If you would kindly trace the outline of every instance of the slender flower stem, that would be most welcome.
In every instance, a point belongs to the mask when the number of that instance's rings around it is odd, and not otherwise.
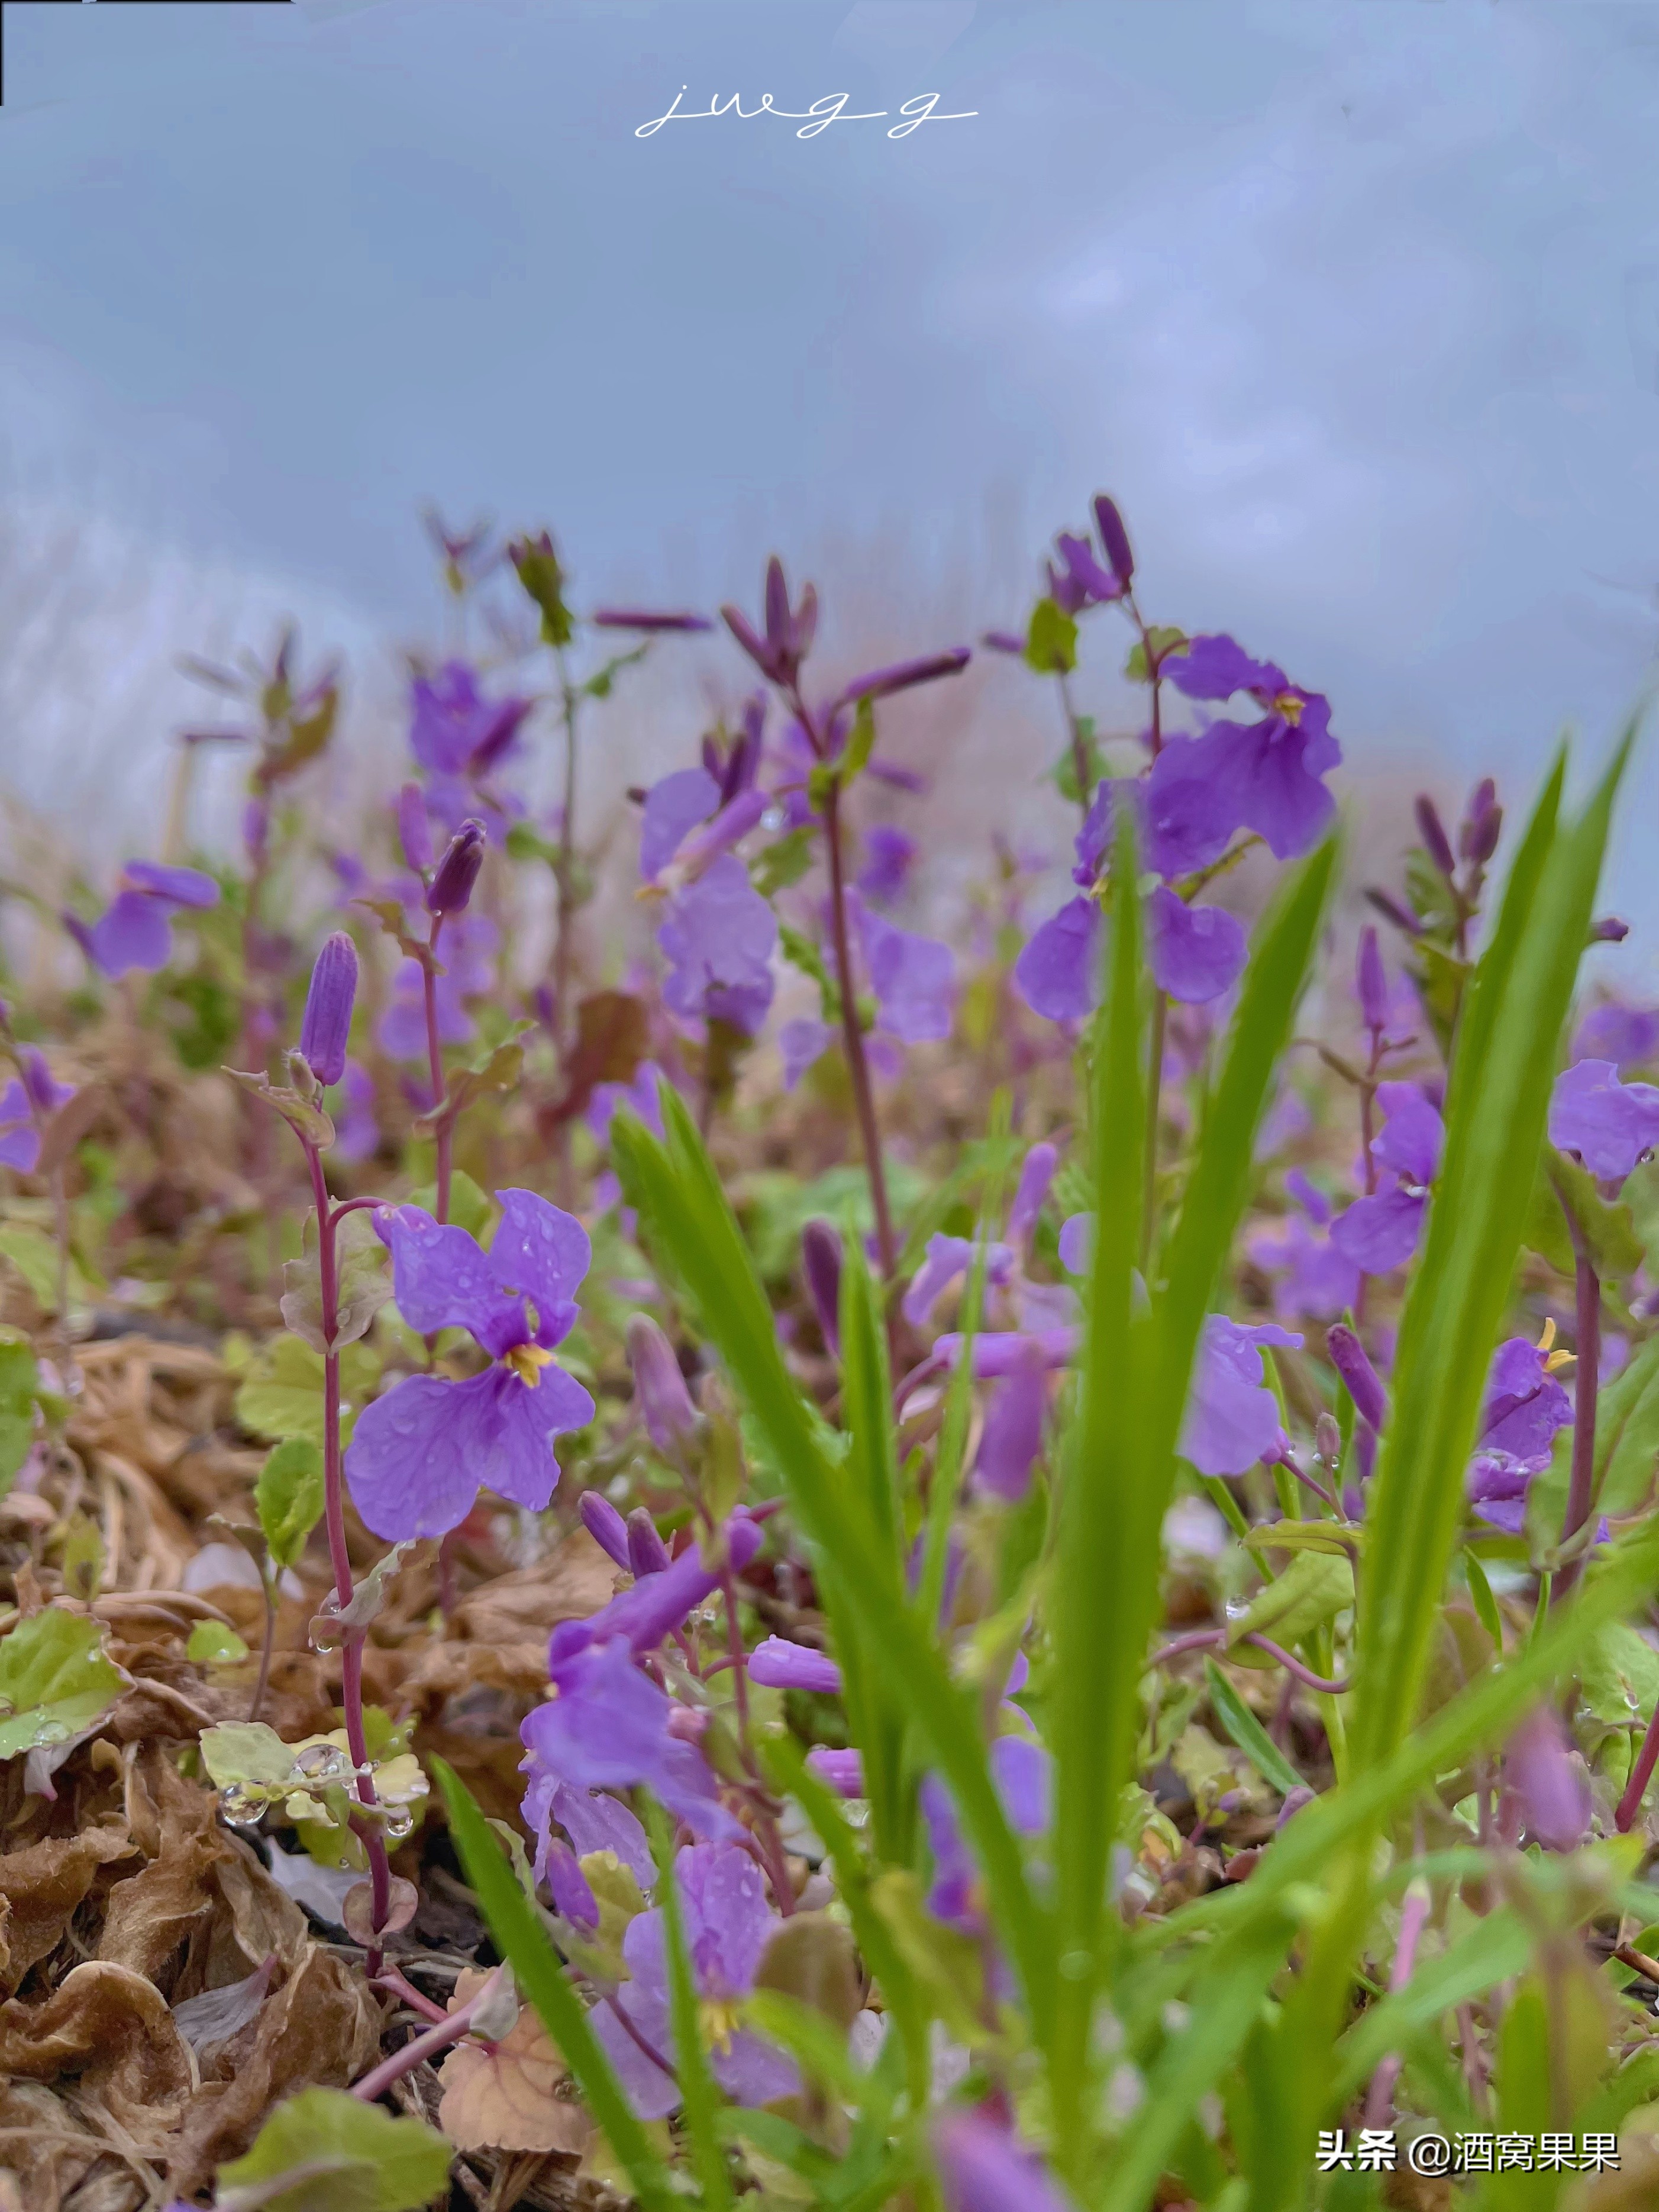
[[[831,904],[832,935],[846,1052],[874,1210],[878,1254],[884,1278],[891,1279],[897,1268],[898,1249],[891,1217],[872,1084],[854,988],[846,907],[846,883],[840,814],[840,789],[833,786],[825,804],[824,817]]]
[[[461,2039],[470,2030],[473,2018],[495,1992],[502,1970],[497,1967],[474,1996],[424,2033],[412,2039],[353,2085],[351,2094],[362,2101],[374,2102],[396,2081],[414,2070],[422,2062]]]
[[[440,914],[432,919],[426,957],[422,960],[423,1000],[434,1125],[436,1201],[435,1217],[441,1224],[447,1223],[452,1173],[453,1124],[443,1113],[445,1080],[438,1024],[435,957],[444,917]]]
[[[1601,1286],[1594,1260],[1570,1213],[1576,1264],[1576,1355],[1574,1425],[1570,1484],[1563,1529],[1564,1546],[1585,1527],[1595,1508],[1595,1441],[1600,1361]],[[1565,1559],[1555,1578],[1552,1595],[1557,1603],[1571,1589],[1582,1567],[1582,1552]]]
[[[346,1535],[340,1427],[340,1361],[336,1340],[338,1322],[336,1218],[331,1211],[319,1151],[308,1142],[305,1145],[319,1228],[319,1281],[325,1352],[324,1398],[325,1516],[338,1611],[343,1614],[351,1601],[354,1586]],[[365,1735],[362,1698],[362,1656],[367,1629],[345,1627],[341,1655],[343,1714],[359,1802],[372,1812],[377,1803]],[[377,1824],[369,1822],[363,1838],[369,1863],[374,1928],[378,1931],[385,1923],[390,1907],[390,1872],[384,1838]],[[380,1953],[375,1947],[367,1954],[370,1978],[380,1972]]]
[[[248,1719],[250,1724],[258,1721],[268,1689],[273,1658],[276,1615],[276,1587],[268,1559],[265,1572],[262,1579],[262,1594],[264,1601],[264,1622],[258,1672],[249,1710]]]
[[[1635,1823],[1656,1761],[1659,1761],[1659,1706],[1650,1720],[1626,1787],[1620,1801],[1613,1818],[1618,1832],[1627,1832]]]
[[[571,682],[563,651],[555,648],[560,688],[565,754],[560,839],[555,868],[556,905],[554,953],[552,1026],[556,1043],[563,1053],[567,1033],[570,973],[574,956],[573,928],[575,903],[574,874],[577,761],[576,724],[580,694]]]
[[[414,1985],[396,1967],[383,1967],[376,1985],[399,1997],[403,2002],[432,2022],[447,2021],[453,2016],[445,2008],[426,1996]]]
[[[1059,687],[1070,744],[1079,807],[1086,817],[1092,799],[1086,744],[1076,710],[1067,672],[1062,669],[1057,672]]]
[[[1351,1686],[1350,1680],[1322,1678],[1281,1646],[1264,1635],[1250,1631],[1241,1640],[1267,1653],[1310,1689],[1325,1695],[1344,1694]],[[1229,1632],[1223,1627],[1191,1632],[1177,1638],[1154,1654],[1148,1664],[1152,1667],[1164,1666],[1177,1657],[1197,1650],[1215,1650],[1226,1645]]]
[[[1390,1976],[1389,1990],[1392,1995],[1404,1990],[1413,1970],[1416,1951],[1431,1908],[1431,1897],[1427,1883],[1418,1879],[1408,1886],[1401,1910],[1400,1931]],[[1392,2105],[1393,2093],[1404,2062],[1401,2053],[1391,2053],[1382,2059],[1372,2078],[1364,2113],[1365,2126],[1374,2129],[1384,2127]]]

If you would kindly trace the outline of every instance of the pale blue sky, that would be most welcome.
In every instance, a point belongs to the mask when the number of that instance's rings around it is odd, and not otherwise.
[[[283,574],[373,621],[408,628],[431,604],[419,506],[556,527],[592,589],[752,596],[763,553],[906,532],[918,574],[969,555],[990,621],[1006,619],[1047,535],[1109,485],[1131,519],[1152,610],[1194,628],[1225,625],[1330,695],[1351,752],[1390,746],[1528,775],[1565,720],[1601,739],[1644,680],[1659,624],[1659,5],[1480,0],[307,0],[292,6],[12,3],[0,136],[0,445],[18,490],[75,501],[225,567]],[[735,92],[797,109],[837,91],[871,108],[932,91],[975,116],[890,142],[881,124],[844,122],[806,144],[775,118],[702,119],[634,137],[686,84],[688,107]]]

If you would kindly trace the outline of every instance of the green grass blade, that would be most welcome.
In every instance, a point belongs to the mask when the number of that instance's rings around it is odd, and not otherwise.
[[[800,1530],[830,1569],[872,1650],[879,1650],[906,1713],[953,1795],[985,1874],[991,1916],[1023,1984],[1040,2039],[1052,2026],[1054,1978],[1053,1932],[1029,1887],[1023,1855],[996,1794],[973,1705],[951,1680],[934,1642],[895,1589],[892,1566],[871,1541],[863,1514],[849,1508],[840,1470],[830,1462],[813,1421],[782,1363],[769,1309],[732,1212],[684,1104],[665,1088],[665,1142],[659,1143],[634,1115],[620,1115],[613,1126],[612,1144],[651,1235],[686,1285],[752,1416],[768,1433]]]
[[[518,1984],[565,2061],[647,2212],[681,2212],[684,2203],[632,2109],[549,1938],[475,1801],[449,1765],[435,1756],[431,1762],[444,1794],[452,1831],[466,1875],[497,1948],[512,1966]]]
[[[1259,1773],[1284,1796],[1304,1786],[1303,1778],[1276,1745],[1212,1659],[1206,1654],[1205,1669],[1212,1708],[1231,1740],[1255,1765]]]
[[[671,1826],[655,1802],[647,1806],[649,1831],[659,1875],[656,1895],[661,1908],[677,2077],[681,2094],[681,2116],[690,2142],[692,2166],[699,2180],[705,2212],[726,2212],[732,2201],[731,2180],[723,2148],[719,2116],[722,2101],[703,2047],[698,2016],[696,1987],[686,1944]]]

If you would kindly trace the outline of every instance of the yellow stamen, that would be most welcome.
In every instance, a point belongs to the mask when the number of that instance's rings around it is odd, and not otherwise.
[[[1540,1353],[1548,1354],[1553,1348],[1557,1333],[1557,1325],[1553,1316],[1545,1319],[1537,1346]]]
[[[1544,1361],[1544,1371],[1547,1374],[1553,1374],[1575,1362],[1576,1354],[1565,1350],[1558,1350],[1550,1353]]]
[[[1298,725],[1304,702],[1299,698],[1288,692],[1278,696],[1273,702],[1274,708],[1285,722],[1293,727]]]
[[[504,1363],[511,1368],[528,1387],[538,1387],[542,1370],[553,1362],[553,1353],[531,1343],[511,1347],[503,1356]]]
[[[701,2000],[698,2005],[699,2020],[706,2041],[711,2049],[722,2054],[729,2051],[733,2035],[741,2023],[740,2008],[734,2002],[719,2000]]]

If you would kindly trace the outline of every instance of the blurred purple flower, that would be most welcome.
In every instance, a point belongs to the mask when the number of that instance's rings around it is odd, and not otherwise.
[[[782,1057],[785,1089],[791,1091],[835,1041],[837,1033],[831,1025],[814,1018],[801,1017],[781,1025],[777,1040]]]
[[[636,1398],[647,1432],[659,1450],[670,1455],[695,1431],[698,1418],[673,1349],[660,1327],[647,1315],[636,1313],[630,1317],[625,1331],[627,1351],[635,1381]]]
[[[1011,1504],[1019,1501],[1030,1488],[1032,1468],[1042,1450],[1048,1406],[1048,1368],[1036,1341],[1028,1338],[1021,1358],[1006,1376],[997,1382],[990,1394],[974,1469],[975,1486]]]
[[[1051,559],[1047,566],[1050,594],[1066,613],[1074,615],[1088,605],[1110,603],[1121,598],[1128,587],[1129,575],[1117,574],[1110,565],[1103,565],[1088,538],[1061,532],[1055,540],[1059,567]]]
[[[937,1233],[930,1237],[924,1258],[904,1295],[902,1308],[905,1319],[918,1329],[925,1325],[935,1304],[952,1284],[966,1276],[973,1262],[975,1243],[969,1238]],[[1000,1284],[1008,1281],[1015,1258],[1009,1245],[993,1242],[987,1251],[986,1283]]]
[[[619,1568],[632,1572],[625,1522],[614,1505],[599,1492],[591,1490],[582,1492],[577,1509],[585,1528]]]
[[[842,1687],[842,1670],[832,1658],[813,1648],[774,1635],[759,1643],[749,1658],[750,1679],[763,1686],[805,1691],[830,1695],[840,1694]]]
[[[155,972],[166,966],[172,952],[172,917],[179,908],[210,909],[220,902],[220,888],[211,877],[192,869],[135,861],[126,865],[117,896],[98,921],[89,927],[65,913],[64,924],[93,964],[112,980],[132,971]]]
[[[1620,1184],[1659,1142],[1659,1087],[1644,1082],[1621,1083],[1613,1060],[1582,1060],[1559,1076],[1553,1090],[1548,1120],[1548,1138],[1559,1150],[1576,1154],[1602,1184]]]
[[[434,855],[425,794],[418,784],[411,781],[402,786],[397,804],[397,816],[401,848],[409,868],[419,876],[431,867]]]
[[[458,776],[468,772],[477,774],[500,760],[510,748],[534,702],[517,696],[489,701],[482,694],[476,670],[461,660],[449,660],[430,678],[416,678],[411,686],[410,748],[419,763],[437,776]]]
[[[1615,1000],[1606,1000],[1591,1010],[1580,1026],[1573,1047],[1575,1060],[1613,1062],[1621,1076],[1629,1069],[1650,1064],[1659,1054],[1659,1007],[1640,1008]]]
[[[394,1540],[441,1534],[462,1522],[484,1485],[534,1511],[546,1506],[559,1474],[551,1444],[556,1435],[586,1426],[594,1415],[593,1399],[551,1357],[578,1317],[574,1295],[590,1263],[589,1239],[575,1218],[526,1189],[497,1191],[503,1214],[488,1254],[459,1226],[442,1226],[415,1206],[383,1208],[374,1216],[376,1231],[392,1254],[394,1296],[403,1321],[422,1335],[458,1325],[469,1330],[492,1361],[483,1373],[459,1382],[420,1374],[405,1378],[359,1413],[344,1470],[360,1516],[374,1534]]]
[[[1583,1838],[1591,1818],[1591,1790],[1588,1771],[1559,1712],[1548,1703],[1538,1705],[1510,1740],[1504,1757],[1504,1782],[1521,1801],[1528,1838],[1555,1853],[1573,1850]]]
[[[1273,1305],[1280,1316],[1331,1321],[1354,1304],[1360,1287],[1361,1272],[1330,1240],[1331,1204],[1297,1170],[1285,1177],[1285,1188],[1296,1202],[1296,1210],[1251,1235],[1247,1247],[1250,1261],[1274,1279]]]
[[[651,787],[645,799],[641,824],[640,855],[641,875],[648,882],[657,880],[690,831],[716,811],[721,802],[721,787],[705,769],[695,768],[673,772]]]
[[[781,1923],[767,1902],[762,1875],[748,1852],[734,1842],[689,1845],[677,1854],[674,1868],[685,1942],[702,2016],[714,2021],[708,2063],[720,2086],[738,2106],[757,2106],[794,2094],[801,2084],[793,2060],[749,2030],[729,2024],[733,2008],[750,1994],[772,1933]],[[662,2119],[679,2107],[678,2082],[641,2049],[641,2043],[672,2064],[673,2044],[663,1911],[656,1907],[634,1917],[623,1937],[623,1954],[629,1978],[589,2014],[590,2025],[619,2076],[630,2104],[641,2118]]]
[[[1245,935],[1240,922],[1223,908],[1189,906],[1173,891],[1160,885],[1152,891],[1148,904],[1149,962],[1155,981],[1172,997],[1187,1003],[1205,1003],[1229,991],[1242,971],[1248,954]]]
[[[915,658],[860,676],[844,688],[835,702],[836,708],[866,700],[876,701],[961,672],[971,658],[969,647],[949,648],[932,655]]]
[[[832,1223],[819,1217],[808,1220],[801,1232],[801,1254],[803,1274],[825,1345],[833,1356],[839,1356],[839,1297],[843,1254],[841,1237]]]
[[[76,1086],[57,1083],[40,1050],[27,1046],[21,1052],[21,1074],[12,1079],[0,1096],[0,1164],[25,1174],[33,1173],[39,1161],[41,1142],[39,1121],[49,1122],[52,1115],[76,1095]]]
[[[844,1798],[854,1799],[862,1796],[864,1789],[861,1754],[855,1749],[839,1749],[819,1746],[808,1752],[805,1764],[826,1785]]]
[[[902,896],[918,850],[915,842],[894,825],[876,824],[863,835],[864,864],[856,878],[857,887],[866,898],[879,903],[894,903]]]
[[[871,985],[877,1000],[878,1023],[889,1034],[908,1044],[943,1039],[951,1034],[956,995],[955,963],[948,945],[902,928],[871,911],[859,901],[854,911]]]
[[[1073,1214],[1062,1224],[1058,1237],[1058,1251],[1061,1264],[1070,1273],[1081,1274],[1088,1268],[1091,1255],[1094,1218],[1093,1212],[1086,1211]]]
[[[1014,982],[1030,1007],[1041,1017],[1055,1021],[1083,1020],[1094,1006],[1100,959],[1100,909],[1091,897],[1080,896],[1068,902],[1037,928],[1019,955],[1014,968]]]
[[[1380,1039],[1389,1024],[1389,996],[1386,973],[1376,927],[1367,924],[1361,931],[1358,952],[1356,987],[1364,1024],[1373,1034],[1374,1039]]]
[[[1000,2119],[985,2111],[954,2110],[947,2112],[933,2124],[933,2146],[943,2183],[947,2212],[1069,2212],[1070,2203],[1042,2162]]]
[[[609,1081],[594,1085],[586,1115],[591,1130],[599,1141],[606,1142],[616,1113],[625,1109],[635,1113],[659,1139],[664,1133],[663,1111],[659,1093],[665,1079],[658,1063],[648,1060],[640,1062],[631,1082]]]
[[[1021,1248],[1027,1243],[1039,1218],[1058,1165],[1058,1151],[1053,1144],[1044,1141],[1035,1144],[1026,1154],[1007,1219],[1006,1232],[1010,1243]]]
[[[1272,1390],[1264,1385],[1262,1346],[1299,1348],[1304,1339],[1273,1324],[1244,1325],[1212,1313],[1204,1323],[1179,1449],[1201,1474],[1211,1476],[1242,1474],[1272,1449],[1281,1433],[1279,1403]]]
[[[1385,1389],[1354,1330],[1341,1323],[1327,1331],[1326,1351],[1353,1401],[1357,1414],[1375,1431],[1380,1434],[1387,1421],[1388,1402]]]
[[[977,1865],[960,1827],[954,1802],[944,1782],[930,1773],[921,1780],[920,1799],[933,1861],[933,1880],[927,1900],[927,1911],[945,1923],[972,1934],[984,1933],[986,1922]],[[989,1755],[992,1778],[1011,1826],[1020,1835],[1036,1836],[1047,1830],[1050,1808],[1052,1761],[1045,1748],[1023,1735],[1004,1735],[992,1743]]]
[[[483,861],[487,839],[483,824],[475,818],[468,817],[456,830],[437,864],[423,902],[430,915],[446,918],[463,912],[468,906]]]
[[[393,1060],[425,1062],[428,1057],[423,974],[420,962],[412,957],[401,962],[393,974],[388,998],[376,1028],[376,1040],[381,1050]],[[474,1025],[462,1002],[459,979],[451,969],[434,979],[437,1036],[442,1044],[465,1044],[474,1037]]]
[[[666,916],[656,933],[657,943],[672,964],[662,993],[667,1007],[682,1019],[719,1019],[750,1038],[758,1032],[771,1003],[774,987],[769,959],[777,938],[777,924],[769,905],[752,887],[743,864],[728,853],[717,859],[701,878],[670,898]]]

